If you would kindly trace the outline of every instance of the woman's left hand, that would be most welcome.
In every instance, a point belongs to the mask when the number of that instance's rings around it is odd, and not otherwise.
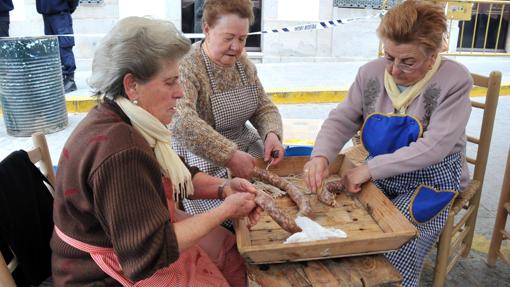
[[[268,163],[271,159],[271,152],[274,151],[278,151],[278,155],[274,160],[272,164],[276,165],[277,164],[282,160],[283,160],[284,154],[284,149],[278,137],[275,133],[271,132],[267,134],[264,144],[264,161]]]
[[[225,189],[225,197],[237,192],[248,192],[256,194],[256,190],[254,186],[250,182],[243,178],[235,178],[231,180]],[[261,216],[262,209],[258,206],[252,210],[248,216],[250,222],[250,226],[256,225]]]
[[[366,182],[370,180],[371,178],[370,172],[367,165],[363,165],[347,171],[344,175],[343,177],[343,181],[345,189],[349,192],[356,193],[360,191],[361,191],[361,185]]]
[[[232,194],[238,192],[248,192],[252,193],[256,195],[256,190],[254,186],[247,180],[243,178],[235,177],[237,178],[232,179],[226,187],[225,185],[225,197],[227,197]]]

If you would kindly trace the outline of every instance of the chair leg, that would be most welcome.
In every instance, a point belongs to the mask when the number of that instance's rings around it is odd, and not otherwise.
[[[433,287],[442,287],[445,282],[447,274],[448,261],[450,250],[450,244],[452,236],[454,217],[453,215],[449,215],[447,220],[439,239],[439,243],[437,247],[437,254],[435,268],[435,272],[433,284]]]
[[[480,188],[471,200],[470,202],[470,206],[474,206],[474,210],[467,221],[466,220],[465,228],[468,228],[469,230],[466,236],[463,240],[463,241],[465,248],[461,254],[464,258],[465,257],[469,254],[471,248],[475,230],[475,227],[477,215],[480,203],[481,195],[482,188]]]
[[[509,151],[506,168],[505,174],[498,204],[496,219],[492,235],[488,256],[487,262],[489,266],[495,266],[498,255],[497,254],[501,247],[503,237],[500,231],[505,228],[508,215],[508,213],[504,206],[506,202],[510,202],[510,151]]]

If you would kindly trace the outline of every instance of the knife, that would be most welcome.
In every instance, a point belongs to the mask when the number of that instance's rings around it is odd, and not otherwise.
[[[271,151],[271,155],[270,153],[271,158],[268,163],[265,169],[268,170],[268,169],[271,165],[272,164],[274,159],[278,157],[279,153],[279,151],[278,150],[275,150]]]

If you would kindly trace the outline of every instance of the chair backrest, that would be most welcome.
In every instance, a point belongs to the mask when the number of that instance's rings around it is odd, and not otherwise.
[[[38,164],[41,171],[43,175],[45,175],[49,182],[54,186],[56,180],[52,162],[49,151],[46,139],[44,134],[40,132],[37,132],[32,135],[33,144],[35,148],[27,152],[32,163]]]
[[[467,135],[468,144],[472,144],[477,145],[476,154],[474,158],[467,156],[466,161],[470,164],[474,165],[474,169],[472,179],[480,182],[480,185],[483,185],[484,178],[488,159],[489,151],[493,130],[494,123],[501,85],[501,72],[497,71],[492,71],[488,77],[475,74],[472,74],[475,87],[487,88],[485,102],[483,103],[471,100],[471,103],[473,108],[483,109],[483,118],[481,123],[480,134],[476,137]]]
[[[42,173],[47,177],[49,182],[54,186],[55,182],[55,175],[46,139],[43,133],[37,132],[32,135],[32,139],[34,148],[31,150],[27,151],[29,157],[32,163],[37,164]],[[15,256],[9,263],[6,263],[4,258],[0,251],[0,286],[7,287],[16,286],[15,282],[11,274],[15,270],[17,266],[17,260]],[[52,191],[52,188],[49,188],[50,192]]]

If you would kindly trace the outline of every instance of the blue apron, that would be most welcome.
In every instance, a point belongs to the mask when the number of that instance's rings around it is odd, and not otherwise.
[[[425,168],[383,179],[372,181],[417,228],[419,232],[418,237],[407,243],[399,250],[385,254],[386,256],[404,277],[403,286],[418,286],[419,279],[424,259],[436,241],[446,221],[450,206],[460,189],[460,179],[462,171],[463,155],[459,152],[447,156],[441,161]],[[391,153],[411,145],[421,137],[423,132],[423,127],[419,120],[409,115],[401,114],[391,114],[373,113],[366,118],[361,131],[361,142],[369,153],[368,160],[377,156]]]

